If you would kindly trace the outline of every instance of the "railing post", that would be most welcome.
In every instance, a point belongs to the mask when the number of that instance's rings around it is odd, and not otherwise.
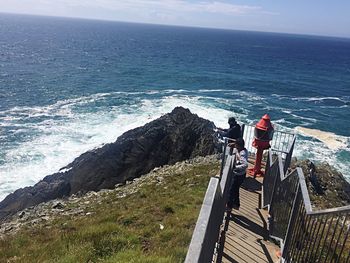
[[[276,161],[272,162],[273,161],[272,152],[270,148],[268,151],[268,155],[266,164],[264,180],[263,181],[262,202],[262,207],[267,207],[270,205],[274,187],[277,174],[276,170],[277,166],[277,165]]]
[[[228,142],[227,138],[224,138],[224,146],[222,158],[221,167],[219,179],[221,182],[222,175],[226,160],[226,154],[227,142]]]
[[[277,162],[277,166],[274,177],[274,182],[272,190],[270,203],[269,208],[269,215],[270,213],[269,222],[269,229],[270,235],[272,235],[272,231],[274,227],[274,201],[277,188],[279,187],[282,181],[285,177],[284,178],[283,167],[282,158],[280,153],[279,153],[275,162]]]
[[[287,251],[289,251],[289,249],[290,243],[295,226],[295,222],[297,217],[301,200],[301,195],[300,186],[298,182],[297,193],[294,199],[293,204],[292,210],[290,218],[287,229],[286,235],[284,241],[282,253],[282,258],[284,259],[286,256]]]
[[[294,136],[292,143],[289,148],[288,151],[284,165],[284,174],[286,174],[288,169],[290,165],[293,152],[296,139],[296,136]]]

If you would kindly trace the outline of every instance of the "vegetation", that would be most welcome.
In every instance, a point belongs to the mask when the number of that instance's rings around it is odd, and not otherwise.
[[[219,162],[197,164],[186,164],[182,165],[172,173],[157,172],[157,176],[151,176],[138,185],[136,191],[133,183],[105,192],[92,200],[89,209],[85,208],[84,215],[79,216],[65,215],[56,216],[50,221],[33,226],[26,226],[13,235],[7,235],[0,242],[0,262],[125,262],[183,262],[186,255],[193,231],[210,177],[219,173]],[[79,202],[69,204],[69,209],[79,208]]]

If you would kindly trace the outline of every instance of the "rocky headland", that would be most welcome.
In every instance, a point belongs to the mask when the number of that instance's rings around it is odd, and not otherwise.
[[[73,194],[81,194],[91,191],[97,191],[103,189],[113,189],[115,185],[122,184],[149,172],[154,168],[169,164],[173,164],[177,162],[198,156],[206,156],[214,153],[216,142],[214,134],[214,124],[193,114],[187,109],[177,106],[173,111],[145,125],[126,132],[113,143],[107,144],[100,148],[92,150],[81,155],[70,164],[63,168],[57,173],[48,176],[33,186],[19,189],[5,198],[0,204],[0,221],[26,208],[55,199],[69,196]]]
[[[17,216],[27,218],[20,211],[24,210],[55,206],[51,201],[61,198],[80,197],[87,193],[93,193],[107,189],[113,189],[117,186],[123,185],[149,172],[154,168],[174,164],[180,161],[188,160],[197,156],[207,156],[215,153],[218,148],[217,137],[214,132],[215,124],[192,113],[187,109],[177,106],[173,111],[141,127],[126,132],[114,142],[84,153],[57,173],[49,175],[33,186],[19,189],[5,198],[0,204],[0,222],[11,221],[12,215],[17,221]],[[343,176],[328,164],[315,164],[308,160],[298,161],[295,158],[290,169],[300,166],[304,172],[313,206],[322,209],[342,206],[350,204],[350,185]]]
[[[209,178],[219,173],[220,167],[219,155],[215,155],[218,144],[214,124],[193,114],[187,109],[178,106],[170,113],[141,127],[129,131],[118,137],[116,141],[85,153],[57,173],[48,176],[33,186],[20,189],[6,197],[0,204],[0,256],[9,260],[5,262],[35,262],[39,259],[63,258],[69,262],[97,262],[103,258],[112,257],[122,251],[129,253],[126,258],[149,257],[149,262],[154,262],[155,258],[164,260],[169,258],[184,259]],[[343,176],[328,164],[315,164],[308,160],[293,160],[291,170],[297,166],[302,167],[307,183],[311,200],[315,210],[342,206],[350,204],[350,185]],[[123,253],[120,254],[115,262],[123,262]]]

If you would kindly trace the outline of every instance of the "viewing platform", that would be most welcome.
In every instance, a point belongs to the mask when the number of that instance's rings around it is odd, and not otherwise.
[[[240,197],[241,205],[239,210],[226,211],[226,205],[234,167],[236,162],[235,155],[231,154],[226,141],[224,151],[220,176],[211,178],[207,190],[187,254],[185,263],[196,262],[200,263],[211,262],[219,263],[224,262],[315,262],[339,262],[350,263],[350,206],[313,211],[303,172],[300,168],[290,169],[291,160],[295,144],[296,135],[285,132],[275,131],[274,137],[271,143],[271,149],[265,152],[264,159],[265,177],[247,177],[240,189]],[[245,125],[243,135],[250,157],[249,162],[251,167],[254,162],[254,158],[256,151],[251,145],[254,138],[254,127]]]
[[[220,246],[221,250],[217,252],[215,262],[277,262],[278,260],[277,254],[281,249],[269,239],[269,233],[267,228],[268,224],[268,214],[266,210],[258,208],[260,207],[262,192],[262,178],[257,178],[247,177],[240,190],[241,206],[239,210],[233,210],[230,212],[225,212],[225,218],[223,226],[223,234],[220,241]]]

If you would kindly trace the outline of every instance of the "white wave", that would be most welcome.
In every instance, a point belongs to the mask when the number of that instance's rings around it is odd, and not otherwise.
[[[295,114],[291,113],[289,114],[297,119],[301,120],[305,120],[309,121],[313,123],[316,123],[317,121],[316,119],[307,117],[305,117]]]
[[[293,155],[300,159],[309,159],[315,162],[320,162],[318,163],[326,162],[328,163],[342,173],[349,182],[350,180],[350,171],[349,173],[350,160],[344,161],[339,161],[337,155],[335,151],[325,146],[324,142],[313,140],[309,140],[306,138],[298,135],[296,142],[296,146],[295,146]],[[346,148],[342,148],[340,151],[350,152],[349,146]]]
[[[279,125],[278,127],[284,127],[281,125],[285,124],[289,124],[289,125],[293,124],[292,122],[288,121],[284,118],[279,119],[273,120],[273,124],[276,126]]]
[[[165,94],[178,93],[193,93],[193,91],[184,89],[166,89],[161,91],[165,93]]]
[[[304,101],[311,102],[327,100],[335,100],[345,103],[349,102],[347,101],[342,98],[337,97],[333,97],[329,96],[330,97],[297,97],[291,98],[292,100],[299,101]]]
[[[163,97],[159,99],[144,99],[139,101],[137,105],[130,106],[126,105],[111,107],[104,111],[72,114],[63,119],[48,119],[38,123],[16,124],[21,132],[37,130],[38,134],[17,146],[5,151],[5,164],[0,166],[0,200],[8,194],[18,188],[34,184],[45,176],[54,173],[71,162],[82,153],[107,143],[115,141],[120,135],[128,130],[138,127],[171,111],[175,107],[180,105],[189,109],[199,116],[213,121],[219,127],[228,127],[227,121],[228,117],[232,116],[232,112],[209,105],[200,100],[200,96],[173,95]],[[55,115],[62,105],[69,107],[77,103],[81,104],[94,99],[100,99],[107,96],[115,96],[115,94],[98,94],[98,95],[69,100],[60,101],[52,105],[41,107],[14,109],[17,111],[42,112],[48,109]],[[245,118],[244,114],[235,114],[236,119]]]
[[[273,97],[280,98],[290,98],[288,97],[290,96],[286,95],[277,94],[274,93],[270,95]]]
[[[343,108],[347,108],[350,106],[348,105],[343,105],[341,106],[320,106],[320,108],[325,109],[336,109]]]
[[[232,89],[199,89],[198,92],[204,92],[202,93],[211,92],[238,92],[238,90]]]
[[[15,147],[4,149],[5,162],[0,167],[0,200],[9,193],[20,187],[32,185],[47,175],[58,171],[84,152],[114,141],[123,133],[155,119],[171,111],[175,106],[182,106],[188,108],[194,113],[203,118],[213,121],[217,127],[228,127],[227,118],[233,116],[240,122],[253,123],[257,122],[248,118],[249,112],[246,98],[254,96],[248,92],[237,92],[237,96],[232,99],[205,96],[205,92],[194,92],[183,90],[172,90],[158,91],[160,96],[151,96],[158,93],[156,90],[128,92],[120,92],[100,93],[82,97],[58,101],[51,105],[32,107],[16,107],[7,111],[8,114],[0,113],[10,117],[6,119],[0,115],[0,125],[14,126],[18,132],[29,132],[37,131],[37,134],[30,137],[25,141]],[[128,103],[111,106],[107,103],[106,108],[100,110],[94,109],[87,112],[87,108],[93,108],[96,102],[107,101],[111,99],[130,98],[130,95],[137,98],[133,104]],[[306,146],[314,145],[315,147],[324,148],[323,142],[316,142],[306,143],[296,150],[298,156],[303,156],[302,152]],[[30,118],[37,116],[47,116],[38,123],[28,121],[25,123],[17,122],[19,118]],[[283,119],[273,121],[280,131],[293,124]],[[332,150],[323,151],[333,163],[337,161],[332,156]],[[236,108],[241,109],[240,113],[234,113],[225,109]],[[346,171],[342,164],[336,165],[342,172]],[[257,96],[251,100],[259,100],[262,98]],[[82,111],[73,111],[74,108],[83,109]],[[321,157],[316,150],[316,159]]]

